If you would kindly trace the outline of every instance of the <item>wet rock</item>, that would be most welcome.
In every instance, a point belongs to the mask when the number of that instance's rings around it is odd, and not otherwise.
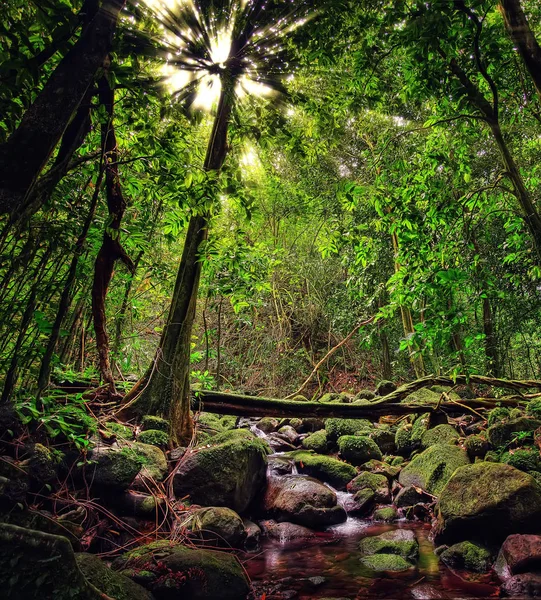
[[[487,572],[491,568],[493,560],[492,553],[485,547],[473,542],[465,541],[453,545],[446,549],[440,554],[440,558],[444,564],[453,569],[466,570],[480,573]]]
[[[155,445],[147,444],[140,442],[128,442],[125,446],[123,442],[119,442],[120,447],[126,447],[137,456],[142,464],[140,473],[141,477],[153,479],[154,481],[161,482],[168,473],[168,467],[166,458],[164,453],[160,448]]]
[[[363,464],[358,467],[360,471],[367,471],[372,473],[381,474],[385,475],[390,481],[396,477],[400,472],[402,467],[398,465],[393,465],[377,460],[373,459]]]
[[[145,519],[152,519],[156,517],[160,508],[164,503],[164,499],[159,497],[132,490],[126,490],[115,497],[115,503],[123,514],[138,517]]]
[[[300,431],[305,432],[313,432],[321,430],[325,428],[325,420],[318,418],[308,417],[302,419],[302,427]]]
[[[339,490],[345,489],[347,484],[358,473],[352,465],[334,458],[306,451],[299,450],[288,454],[287,456],[293,459],[297,468],[300,473],[304,473],[329,484]]]
[[[416,600],[446,600],[450,599],[450,596],[444,592],[429,584],[421,584],[416,586],[411,589],[412,597]]]
[[[266,440],[274,452],[286,452],[291,451],[297,448],[286,438],[280,434],[275,432],[270,434],[269,434]]]
[[[367,537],[361,540],[358,547],[362,555],[384,554],[391,554],[398,555],[407,560],[413,562],[418,558],[419,552],[419,548],[413,531],[404,529],[396,529],[398,530],[386,532],[380,535]]]
[[[286,458],[282,456],[270,456],[268,459],[268,469],[271,475],[275,475],[275,476],[291,474],[293,470],[294,464],[294,460]]]
[[[173,485],[176,496],[180,498],[189,495],[192,502],[205,506],[226,506],[240,513],[247,509],[257,493],[263,488],[266,478],[268,446],[264,441],[257,439],[247,430],[235,430],[213,437],[213,445],[188,451],[174,476]]]
[[[311,434],[302,441],[303,448],[319,453],[324,453],[328,450],[329,444],[327,437],[327,434],[325,430],[320,430]]]
[[[314,531],[306,527],[294,523],[286,522],[282,522],[278,523],[273,520],[266,520],[261,522],[261,526],[263,531],[266,536],[284,543],[297,540],[306,540],[315,538],[316,536]]]
[[[426,431],[421,438],[421,446],[424,450],[435,444],[456,444],[461,436],[457,432],[450,424],[442,424]]]
[[[347,517],[345,510],[337,504],[336,494],[329,488],[320,482],[312,478],[304,476],[289,475],[281,477],[269,479],[262,506],[266,512],[280,521],[289,521],[309,527],[320,527],[339,523],[345,521]]]
[[[208,507],[195,510],[189,513],[190,520],[187,527],[197,538],[208,542],[212,545],[222,545],[234,547],[242,547],[246,538],[246,531],[243,521],[237,513],[226,507]]]
[[[361,472],[360,474],[347,484],[347,491],[354,493],[366,489],[371,490],[374,494],[374,501],[377,503],[389,503],[391,499],[388,480],[384,475],[367,472]]]
[[[502,597],[525,598],[534,598],[541,597],[541,575],[536,573],[524,573],[522,574],[516,575],[507,580],[500,588],[500,594]]]
[[[124,490],[128,488],[135,478],[141,469],[143,462],[139,456],[127,448],[121,450],[116,444],[113,446],[107,446],[103,444],[98,444],[90,451],[90,462],[84,467],[83,474],[87,482],[97,486],[101,486],[118,490]]]
[[[260,540],[261,532],[261,528],[255,523],[247,519],[242,519],[246,535],[246,538],[244,543],[245,547],[248,551],[254,551],[258,549]]]
[[[393,554],[374,554],[374,555],[362,557],[360,561],[364,566],[373,571],[378,572],[399,572],[408,570],[413,568],[413,565],[400,556]]]
[[[430,502],[434,499],[429,495],[425,493],[419,488],[410,485],[403,488],[399,491],[395,498],[395,503],[398,508],[410,507],[420,503],[425,503]]]
[[[454,474],[442,491],[436,509],[438,522],[435,530],[438,543],[454,543],[465,539],[502,541],[511,533],[535,533],[541,531],[541,489],[530,475],[504,464],[485,462],[480,462],[459,468]]]
[[[238,600],[246,598],[249,592],[249,584],[242,568],[236,557],[231,554],[216,551],[190,548],[164,540],[155,542],[138,548],[125,554],[114,561],[113,568],[145,586],[159,600],[168,600],[172,598],[190,598],[190,600]]]
[[[285,437],[291,444],[296,444],[299,438],[299,435],[295,429],[289,425],[286,425],[281,427],[278,431],[278,433]]]
[[[444,444],[437,444],[432,446],[420,454],[414,457],[412,461],[400,472],[399,480],[400,484],[406,487],[412,485],[420,488],[434,495],[438,495],[457,468],[468,465],[469,461],[466,452],[455,446]]]
[[[360,465],[372,459],[381,460],[382,454],[380,450],[374,441],[368,437],[364,436],[348,435],[343,435],[338,440],[338,445],[341,457],[347,461],[354,465]]]
[[[356,492],[353,496],[349,496],[343,501],[343,506],[347,513],[354,516],[367,516],[371,511],[376,503],[375,494],[373,491],[367,488]]]
[[[531,571],[541,572],[541,536],[537,535],[518,534],[514,534],[507,537],[502,546],[499,552],[494,568],[500,579],[506,580],[515,575]]]
[[[396,508],[390,506],[388,507],[382,507],[375,510],[372,517],[374,521],[391,522],[397,521],[399,516]]]
[[[280,423],[278,419],[271,417],[263,417],[257,424],[258,429],[262,431],[267,434],[278,430]]]

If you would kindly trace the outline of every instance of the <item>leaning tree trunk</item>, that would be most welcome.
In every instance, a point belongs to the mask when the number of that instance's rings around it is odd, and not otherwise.
[[[8,213],[12,221],[16,221],[25,211],[26,203],[39,175],[47,162],[94,79],[98,70],[111,50],[112,42],[119,14],[126,0],[105,0],[100,9],[81,34],[77,42],[61,61],[30,108],[26,111],[18,128],[0,148],[0,213]]]
[[[105,74],[98,83],[100,102],[106,109],[108,116],[107,122],[102,125],[102,149],[105,159],[105,173],[107,204],[109,215],[108,223],[103,236],[103,240],[95,262],[92,292],[92,309],[98,356],[99,371],[103,381],[109,384],[111,392],[115,392],[114,380],[110,364],[105,301],[116,261],[121,260],[133,274],[134,264],[128,256],[120,243],[120,227],[127,205],[121,189],[118,165],[118,150],[113,120],[114,93]]]
[[[208,219],[207,215],[197,215],[191,217],[186,235],[186,239],[175,285],[174,293],[166,326],[162,335],[153,363],[145,375],[125,398],[125,406],[121,413],[123,417],[139,417],[146,414],[161,416],[170,421],[170,433],[174,442],[186,443],[192,438],[193,428],[190,413],[190,389],[189,385],[191,336],[195,315],[201,268],[199,253],[201,245],[207,238]],[[204,171],[217,171],[221,169],[227,153],[227,130],[233,105],[234,81],[223,77],[222,89],[204,164]]]
[[[525,64],[534,84],[540,99],[541,99],[541,46],[538,42],[530,26],[521,6],[520,0],[500,0],[499,7],[503,17],[506,28]]]

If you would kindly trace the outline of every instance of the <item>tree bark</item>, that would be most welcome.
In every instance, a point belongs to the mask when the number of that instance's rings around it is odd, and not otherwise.
[[[79,39],[59,64],[30,108],[26,111],[18,128],[0,148],[0,213],[8,213],[12,221],[16,220],[24,213],[28,197],[40,174],[93,81],[98,70],[111,50],[112,42],[119,14],[126,0],[105,0],[99,11],[83,30]]]
[[[505,26],[519,53],[532,79],[538,95],[541,101],[541,47],[530,27],[521,5],[520,0],[500,0],[499,7],[504,20]]]

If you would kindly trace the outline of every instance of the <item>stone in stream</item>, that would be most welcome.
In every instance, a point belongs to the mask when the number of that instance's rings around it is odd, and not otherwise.
[[[245,548],[249,551],[254,551],[258,549],[260,540],[261,532],[261,528],[255,523],[247,519],[242,519],[242,520],[246,534],[245,544]]]
[[[267,455],[270,451],[266,442],[256,438],[248,430],[240,429],[226,432],[212,438],[210,447],[205,446],[188,451],[174,476],[173,484],[176,497],[181,498],[189,496],[192,502],[205,506],[226,506],[240,513],[246,510],[256,495],[264,486],[266,479]]]
[[[290,521],[308,527],[322,527],[344,522],[347,517],[345,510],[337,504],[337,497],[335,492],[316,479],[300,475],[288,475],[281,477],[273,477],[268,482],[263,501],[263,509],[271,516],[280,521]]]
[[[399,517],[398,513],[395,507],[391,506],[386,507],[381,507],[375,510],[372,517],[374,521],[381,521],[389,523],[392,522],[397,521]]]
[[[347,463],[331,457],[318,454],[304,450],[299,450],[283,455],[293,459],[297,468],[300,473],[304,473],[328,484],[339,490],[344,490],[346,486],[357,473],[356,468]]]
[[[500,579],[506,580],[515,575],[531,571],[541,572],[541,536],[528,534],[514,534],[507,537],[502,546],[499,552],[494,568]]]
[[[189,512],[190,521],[187,526],[188,530],[197,538],[210,543],[211,546],[229,546],[238,548],[243,546],[246,538],[246,530],[243,521],[237,513],[226,507],[206,507]]]
[[[442,491],[436,508],[437,522],[435,529],[437,543],[453,543],[467,539],[471,540],[500,542],[513,533],[536,533],[541,531],[541,488],[530,475],[505,464],[486,462],[479,462],[457,469]]]
[[[466,570],[481,573],[489,571],[493,562],[493,555],[488,549],[474,542],[464,541],[453,545],[446,549],[439,555],[442,562],[447,566],[453,569]]]
[[[372,459],[381,460],[382,456],[381,451],[375,442],[370,438],[366,436],[348,435],[343,435],[338,440],[338,445],[341,457],[347,461],[354,465],[360,465]]]
[[[188,598],[192,600],[240,600],[247,597],[250,587],[242,567],[234,555],[217,551],[189,548],[178,543],[162,540],[131,550],[114,561],[113,568],[145,586],[157,600],[167,600],[171,598]]]
[[[406,571],[414,568],[413,565],[400,556],[395,554],[375,554],[370,556],[366,556],[360,559],[360,562],[369,569],[376,572],[397,572]]]
[[[411,485],[403,488],[399,491],[395,498],[395,503],[398,508],[404,508],[413,506],[420,503],[429,503],[433,501],[433,497],[423,492],[420,488]]]
[[[437,444],[432,446],[420,454],[414,457],[410,463],[400,471],[399,481],[402,486],[408,486],[412,485],[418,487],[432,495],[438,495],[456,470],[458,468],[469,464],[469,460],[465,451],[455,446],[447,444]]]
[[[325,423],[325,428],[328,438],[332,442],[334,442],[343,436],[347,435],[352,436],[362,432],[368,434],[374,427],[372,423],[365,419],[350,419],[328,418]]]
[[[523,598],[537,598],[541,597],[541,574],[533,573],[522,573],[514,576],[507,580],[500,588],[500,594],[502,597]]]
[[[349,495],[344,499],[342,504],[348,515],[357,516],[366,516],[371,512],[376,502],[374,492],[370,489],[366,488],[355,493],[354,496]]]
[[[314,531],[306,527],[290,522],[282,522],[278,523],[273,520],[265,520],[260,523],[265,535],[270,538],[284,543],[288,542],[314,539],[316,535]]]
[[[358,546],[359,550],[363,555],[386,554],[391,554],[398,555],[411,562],[416,561],[419,555],[419,547],[413,531],[404,529],[397,529],[397,530],[386,532],[380,535],[367,537],[361,540]]]
[[[329,444],[326,431],[323,429],[310,434],[302,441],[303,448],[319,453],[324,453],[328,450]]]
[[[377,503],[389,503],[391,499],[388,479],[384,475],[367,472],[362,472],[347,484],[347,490],[352,493],[367,489],[371,490],[374,494],[374,501]]]

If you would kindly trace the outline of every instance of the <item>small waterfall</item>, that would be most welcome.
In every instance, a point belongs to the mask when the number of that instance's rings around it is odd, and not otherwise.
[[[266,433],[260,429],[255,424],[250,426],[250,431],[256,435],[256,437],[265,439],[268,437]]]

